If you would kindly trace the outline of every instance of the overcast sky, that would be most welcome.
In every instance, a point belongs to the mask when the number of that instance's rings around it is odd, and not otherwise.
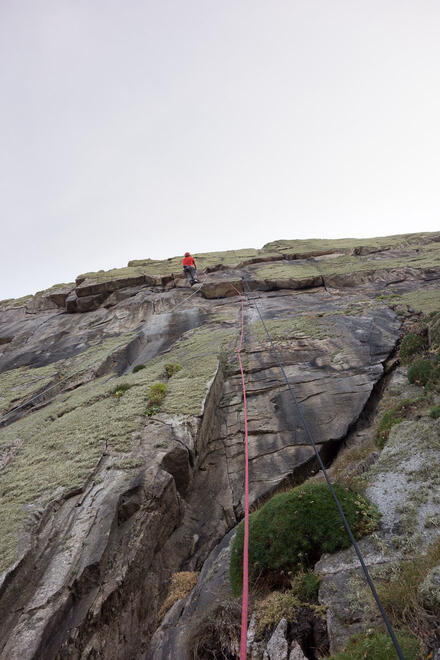
[[[32,293],[58,282],[70,282],[81,272],[122,266],[134,258],[163,258],[181,253],[253,247],[281,238],[368,236],[440,229],[440,2],[431,0],[0,0],[0,196],[1,204],[0,299]]]

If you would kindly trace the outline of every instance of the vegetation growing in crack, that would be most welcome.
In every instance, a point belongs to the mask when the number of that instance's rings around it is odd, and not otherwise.
[[[177,600],[179,600],[188,596],[197,583],[199,572],[194,572],[184,571],[175,573],[171,577],[171,581],[167,596],[159,611],[157,619],[157,625],[158,625],[167,612]]]
[[[405,560],[372,568],[372,574],[379,597],[394,628],[398,630],[407,630],[418,641],[420,649],[437,648],[439,641],[439,634],[435,624],[440,618],[440,589],[433,579],[440,563],[440,538],[429,547],[425,555],[412,556],[410,560]],[[358,576],[350,582],[350,589],[356,592],[356,600],[363,603],[363,618],[365,626],[373,625],[376,615],[376,605],[370,592],[361,578]]]
[[[348,642],[342,651],[331,656],[328,660],[389,660],[398,659],[397,653],[390,637],[388,634],[376,631],[372,631],[367,633],[354,635]],[[421,660],[425,657],[421,651],[419,641],[413,637],[404,633],[398,633],[397,638],[403,654],[406,660]]]
[[[310,567],[317,561],[323,552],[333,552],[350,546],[350,541],[328,486],[321,483],[306,483],[290,491],[276,495],[250,516],[249,577],[254,588],[260,584],[283,584],[294,573]],[[376,527],[379,515],[376,508],[362,496],[336,484],[335,489],[345,514],[356,538],[372,532]],[[242,581],[243,522],[238,528],[231,551],[230,574],[232,590],[235,595],[241,594]]]
[[[391,429],[394,425],[399,424],[406,419],[413,417],[415,413],[426,405],[428,399],[424,396],[411,399],[405,399],[383,413],[376,426],[376,439],[378,448],[383,448],[389,436]]]

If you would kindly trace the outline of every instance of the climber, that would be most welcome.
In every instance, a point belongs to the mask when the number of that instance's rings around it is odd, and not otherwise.
[[[197,275],[196,263],[194,259],[189,252],[186,252],[182,261],[183,265],[184,272],[191,286],[192,285],[199,282]]]

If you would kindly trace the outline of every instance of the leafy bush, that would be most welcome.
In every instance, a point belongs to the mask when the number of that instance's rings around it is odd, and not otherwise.
[[[430,416],[435,419],[439,418],[440,416],[440,405],[439,405],[432,407],[430,411]]]
[[[169,378],[170,378],[177,373],[182,369],[181,365],[177,363],[166,363],[164,367],[166,373],[168,377]]]
[[[132,385],[127,383],[122,383],[118,385],[113,389],[112,394],[117,398],[121,397],[126,391],[130,389]]]
[[[136,373],[141,370],[145,368],[147,366],[143,364],[138,364],[133,368],[132,373]]]
[[[167,392],[167,386],[163,383],[158,383],[153,384],[150,388],[149,399],[145,414],[150,417],[158,413],[160,408],[160,405],[165,397]]]
[[[403,364],[407,364],[412,361],[413,356],[422,353],[428,349],[428,341],[426,337],[419,334],[413,332],[409,332],[403,339],[401,343],[400,350],[400,356]]]
[[[163,383],[155,383],[150,387],[149,402],[150,404],[154,404],[159,405],[161,404],[167,392],[167,386]]]
[[[254,584],[261,579],[274,584],[281,581],[286,572],[309,568],[318,560],[323,552],[333,552],[350,546],[350,541],[328,486],[321,483],[306,483],[290,491],[276,495],[263,505],[261,509],[251,514],[249,521],[249,578]],[[379,514],[373,505],[360,495],[336,484],[335,489],[345,514],[356,538],[372,532],[376,525]],[[242,588],[242,561],[244,526],[243,521],[239,526],[232,547],[230,566],[230,576],[233,595],[240,595]]]
[[[374,632],[367,634],[359,634],[352,637],[349,641],[344,650],[332,656],[329,660],[391,660],[398,657],[398,656],[390,636],[379,632]],[[418,640],[410,635],[400,633],[396,635],[405,660],[418,660],[423,658]]]
[[[420,385],[426,385],[431,379],[433,375],[433,366],[430,360],[422,358],[415,361],[408,369],[407,377],[410,383]]]

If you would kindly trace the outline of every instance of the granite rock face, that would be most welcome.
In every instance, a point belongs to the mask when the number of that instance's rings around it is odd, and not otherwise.
[[[237,605],[229,593],[228,550],[234,530],[243,515],[243,399],[236,355],[240,331],[241,305],[236,289],[251,292],[246,300],[243,356],[247,384],[249,423],[250,501],[253,506],[284,485],[297,484],[316,472],[317,463],[260,320],[263,316],[324,461],[329,464],[381,385],[385,363],[396,347],[403,320],[421,300],[428,306],[439,292],[440,268],[438,234],[388,238],[372,244],[299,245],[302,241],[280,242],[263,249],[206,255],[200,289],[190,289],[179,270],[178,260],[132,262],[127,269],[81,275],[73,285],[61,285],[22,300],[0,302],[0,594],[0,658],[190,658],[201,617],[214,610],[223,621],[235,621]],[[190,597],[177,602],[160,623],[158,616],[172,573],[184,570],[202,571]],[[166,395],[155,415],[147,416],[151,385],[160,382],[166,386]],[[380,503],[384,486],[378,472],[371,496]],[[272,658],[283,631],[260,651]],[[297,642],[288,638],[287,657],[301,657]],[[166,364],[177,364],[182,368],[169,377]],[[236,653],[232,635],[230,653]]]

